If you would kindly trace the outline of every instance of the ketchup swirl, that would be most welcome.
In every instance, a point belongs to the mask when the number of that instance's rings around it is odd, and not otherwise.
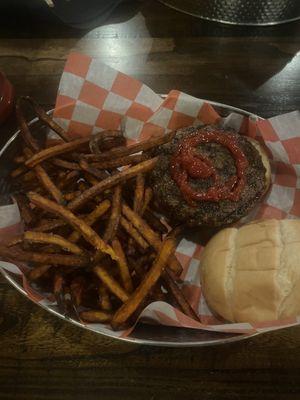
[[[217,202],[221,200],[227,200],[238,201],[246,182],[245,177],[245,172],[248,165],[248,160],[238,145],[237,140],[233,135],[209,131],[200,130],[195,133],[182,140],[176,152],[171,159],[170,163],[171,175],[173,179],[176,183],[186,201],[190,204],[194,204],[194,201],[208,201]],[[235,162],[236,170],[236,176],[230,177],[226,182],[222,181],[213,163],[206,155],[201,154],[197,147],[203,143],[213,143],[217,143],[227,148],[230,152]],[[189,178],[198,179],[212,179],[212,185],[205,191],[199,191],[195,189],[190,185]]]

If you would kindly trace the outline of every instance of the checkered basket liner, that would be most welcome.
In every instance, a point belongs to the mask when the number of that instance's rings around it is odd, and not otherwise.
[[[259,120],[234,113],[223,119],[209,103],[173,89],[164,100],[141,82],[114,69],[86,55],[75,53],[70,53],[60,81],[54,114],[56,121],[74,137],[91,135],[106,129],[122,129],[129,143],[147,139],[151,136],[169,132],[185,126],[204,124],[219,124],[223,126],[233,128],[241,134],[256,138],[264,145],[270,159],[272,171],[272,187],[262,203],[250,214],[249,219],[266,218],[299,218],[300,214],[300,113],[296,111],[264,120]],[[232,333],[249,333],[268,331],[298,324],[300,318],[292,318],[282,321],[267,321],[259,324],[241,323],[227,323],[216,318],[209,309],[201,292],[200,279],[200,259],[202,247],[184,238],[177,247],[176,256],[183,266],[184,292],[194,308],[200,315],[201,323],[194,321],[169,304],[162,302],[150,303],[139,316],[163,325]],[[10,278],[16,286],[32,300],[53,312],[59,313],[55,303],[48,295],[30,286],[25,277],[26,265],[0,262],[0,266]],[[0,207],[0,239],[19,232],[21,228],[19,209],[15,205]],[[102,324],[88,324],[77,322],[81,326],[117,337],[129,335],[134,327],[126,331],[112,332],[109,326]],[[54,131],[48,136],[55,137]]]

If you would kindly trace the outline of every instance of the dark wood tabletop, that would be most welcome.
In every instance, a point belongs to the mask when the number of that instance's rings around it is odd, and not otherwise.
[[[15,87],[17,94],[31,95],[48,109],[53,106],[60,77],[68,52],[78,50],[98,58],[120,70],[143,81],[160,94],[176,88],[195,96],[233,105],[267,117],[297,109],[300,104],[300,22],[265,28],[234,27],[207,22],[172,10],[155,1],[130,1],[119,6],[104,25],[90,30],[78,30],[65,26],[55,17],[47,13],[45,8],[28,10],[24,8],[0,7],[0,69],[5,72]],[[0,399],[81,399],[202,399],[300,399],[300,328],[291,328],[255,337],[249,340],[228,345],[202,348],[155,348],[128,344],[109,339],[80,329],[52,316],[26,299],[9,285],[4,279],[0,278]],[[11,135],[15,126],[14,116],[0,129],[0,146]]]

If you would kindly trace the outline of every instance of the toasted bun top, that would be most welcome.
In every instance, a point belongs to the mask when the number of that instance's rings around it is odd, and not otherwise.
[[[300,220],[272,220],[257,221],[239,228],[228,228],[221,231],[210,240],[203,252],[201,262],[201,279],[203,292],[208,304],[213,311],[228,321],[237,322],[258,322],[275,320],[300,315]]]

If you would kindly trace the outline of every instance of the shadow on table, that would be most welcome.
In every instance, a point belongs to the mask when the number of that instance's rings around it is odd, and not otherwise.
[[[124,22],[133,17],[139,10],[141,3],[140,1],[124,0],[113,0],[117,6],[113,9],[104,1],[97,8],[97,0],[85,0],[85,2],[78,1],[78,14],[80,15],[81,9],[86,11],[80,23],[77,13],[72,14],[74,7],[74,2],[67,2],[64,0],[56,0],[58,5],[52,9],[48,7],[44,0],[0,0],[0,38],[56,38],[81,37],[93,29],[109,23],[117,23]],[[77,22],[72,23],[72,18],[78,18]],[[103,9],[103,19],[101,14]]]
[[[227,25],[203,20],[174,10],[158,3],[150,7],[149,3],[145,2],[140,12],[144,15],[147,28],[151,37],[168,37],[174,39],[174,53],[178,55],[178,59],[182,59],[182,71],[185,66],[191,68],[193,75],[206,73],[208,78],[214,74],[222,74],[221,79],[230,79],[242,88],[246,90],[254,91],[280,72],[293,60],[294,64],[292,69],[288,68],[288,79],[296,79],[300,74],[300,62],[295,60],[300,47],[300,21],[268,27],[248,27]]]

